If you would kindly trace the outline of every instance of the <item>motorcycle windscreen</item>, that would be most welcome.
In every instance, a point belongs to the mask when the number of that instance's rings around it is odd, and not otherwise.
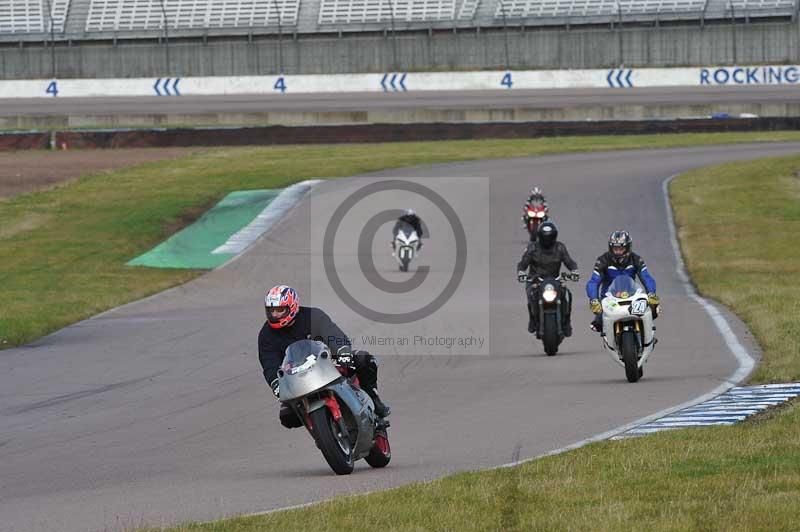
[[[299,340],[291,344],[287,347],[281,368],[289,375],[306,368],[310,362],[316,361],[322,351],[327,350],[325,346],[319,342],[308,339]]]
[[[341,375],[332,361],[326,347],[320,342],[305,339],[294,342],[288,347],[280,369],[284,372],[283,377],[279,377],[281,392],[280,396],[281,400],[288,400],[309,394],[323,387],[340,378]]]
[[[619,276],[612,282],[605,295],[610,295],[619,299],[626,299],[632,297],[642,287],[632,278],[624,274]]]
[[[395,230],[394,235],[402,234],[405,238],[409,239],[413,236],[416,237],[416,231],[412,225],[404,221],[400,221]]]

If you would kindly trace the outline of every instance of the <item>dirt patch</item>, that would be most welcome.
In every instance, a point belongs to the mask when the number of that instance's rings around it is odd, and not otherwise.
[[[43,225],[51,220],[53,216],[35,213],[30,213],[15,223],[14,223],[0,227],[0,239],[4,238],[8,238],[24,232],[31,231]]]
[[[76,179],[82,176],[103,171],[115,170],[143,163],[181,157],[201,150],[203,148],[137,148],[129,149],[55,151],[44,151],[36,150],[30,151],[0,152],[0,198],[6,198],[22,193],[41,189]]]

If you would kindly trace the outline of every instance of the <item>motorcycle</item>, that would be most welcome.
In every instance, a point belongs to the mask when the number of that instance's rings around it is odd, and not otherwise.
[[[567,303],[563,301],[562,291],[566,294],[566,287],[562,287],[563,283],[568,280],[578,283],[580,276],[576,273],[563,272],[557,277],[542,277],[520,276],[519,281],[538,285],[538,289],[529,295],[538,294],[538,298],[535,302],[529,298],[528,305],[538,305],[539,326],[536,335],[537,339],[541,339],[546,355],[551,356],[556,354],[559,346],[565,337],[562,324],[563,318],[562,306]]]
[[[419,250],[419,239],[416,230],[410,224],[403,222],[400,225],[394,235],[393,245],[394,250],[393,254],[398,261],[400,271],[407,272],[409,264]]]
[[[658,315],[660,309],[651,307],[645,290],[637,281],[622,274],[612,282],[601,302],[603,311],[603,331],[601,335],[603,343],[613,360],[624,367],[627,380],[632,383],[638,381],[643,375],[643,366],[653,350],[656,343],[654,320]]]
[[[286,349],[286,353],[278,372],[280,402],[289,407],[310,433],[331,469],[338,475],[350,474],[354,468],[354,462],[362,458],[373,468],[383,468],[391,461],[391,451],[387,435],[388,420],[376,416],[372,399],[359,386],[357,376],[347,377],[348,368],[335,360],[327,346],[322,342],[305,339],[294,342]]]
[[[535,238],[539,225],[548,219],[547,206],[541,203],[534,204],[526,203],[523,208],[524,213],[522,219],[532,239]]]

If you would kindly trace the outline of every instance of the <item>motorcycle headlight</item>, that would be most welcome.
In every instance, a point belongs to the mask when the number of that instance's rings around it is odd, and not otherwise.
[[[527,213],[529,217],[535,217],[536,215],[535,211],[529,210],[528,209]]]
[[[545,214],[545,212],[541,211],[539,212],[538,212],[536,216],[539,218],[544,218]]]
[[[547,302],[550,303],[554,302],[557,298],[558,294],[553,285],[548,284],[544,288],[542,294],[543,299]]]

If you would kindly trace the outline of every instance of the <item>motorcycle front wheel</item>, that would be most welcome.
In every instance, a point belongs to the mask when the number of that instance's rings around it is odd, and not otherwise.
[[[622,358],[624,363],[627,380],[632,383],[637,382],[642,374],[638,366],[638,357],[637,340],[633,331],[627,331],[622,333],[621,342],[621,348]]]
[[[351,445],[346,435],[342,434],[340,427],[327,408],[321,408],[312,412],[310,416],[319,448],[330,467],[337,475],[346,475],[352,473],[354,466],[354,462]]]
[[[542,340],[545,352],[548,356],[553,356],[557,353],[559,344],[557,321],[555,314],[546,314],[544,318]]]

